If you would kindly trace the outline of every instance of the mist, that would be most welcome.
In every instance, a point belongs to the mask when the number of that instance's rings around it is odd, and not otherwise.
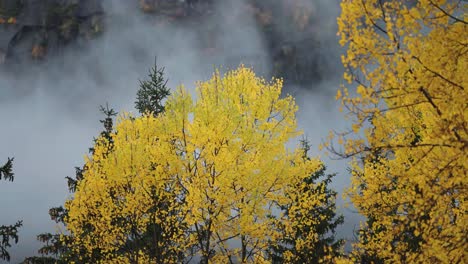
[[[41,243],[36,240],[36,235],[46,232],[55,232],[59,227],[49,218],[48,211],[51,207],[62,205],[69,196],[65,176],[74,176],[74,166],[81,166],[93,139],[101,130],[99,106],[107,103],[118,112],[134,111],[134,103],[139,80],[144,79],[156,57],[158,66],[164,67],[169,86],[173,89],[182,84],[193,92],[196,81],[209,79],[214,69],[222,66],[222,70],[234,69],[241,63],[254,67],[255,72],[268,78],[273,74],[272,59],[266,51],[267,42],[251,15],[242,10],[241,1],[222,1],[213,8],[216,14],[199,24],[179,25],[163,24],[157,26],[135,6],[136,1],[107,0],[102,3],[106,13],[105,30],[102,35],[79,49],[69,47],[60,54],[40,63],[13,66],[0,72],[0,163],[6,162],[7,157],[14,157],[14,182],[0,182],[0,223],[9,225],[23,219],[19,243],[11,247],[12,263],[18,263],[26,257],[36,255]],[[330,173],[338,173],[331,186],[340,192],[338,201],[339,211],[345,215],[345,224],[338,229],[338,236],[350,240],[360,218],[352,209],[344,209],[341,193],[349,183],[345,161],[331,159],[318,150],[318,146],[331,129],[340,130],[347,125],[334,99],[335,93],[340,84],[343,70],[340,61],[342,50],[338,45],[336,19],[339,14],[339,1],[321,0],[301,0],[307,5],[314,4],[313,16],[318,26],[311,33],[320,41],[307,52],[315,53],[317,79],[306,84],[291,84],[287,82],[283,93],[293,94],[299,106],[298,119],[300,127],[312,144],[312,155],[321,157]],[[199,31],[210,25],[218,25],[212,31],[214,44],[221,48],[216,51],[202,49]],[[303,36],[294,34],[285,26],[279,34],[283,34],[292,41],[300,40]],[[282,9],[287,1],[270,1]]]

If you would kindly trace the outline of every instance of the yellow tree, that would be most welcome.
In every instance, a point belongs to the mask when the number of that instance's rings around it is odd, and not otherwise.
[[[467,222],[468,121],[467,67],[468,63],[468,32],[465,1],[426,0],[416,1],[344,0],[341,4],[342,12],[338,20],[341,43],[348,49],[342,60],[347,69],[344,76],[349,83],[355,82],[356,94],[343,87],[337,95],[353,120],[352,131],[339,135],[338,141],[343,144],[342,155],[352,157],[352,185],[349,191],[350,198],[361,214],[369,219],[363,228],[356,250],[363,257],[361,261],[376,261],[396,263],[463,263],[468,257]]]
[[[75,196],[66,204],[69,214],[66,220],[66,226],[77,239],[76,243],[86,246],[87,252],[83,255],[98,251],[105,255],[105,262],[144,263],[151,260],[141,251],[127,255],[118,253],[130,234],[145,233],[148,221],[160,222],[163,235],[170,238],[172,244],[161,247],[161,254],[168,255],[164,263],[179,262],[188,261],[190,256],[199,256],[203,263],[236,263],[267,261],[270,257],[267,253],[268,247],[283,235],[275,227],[280,220],[284,226],[292,225],[290,217],[279,213],[282,206],[293,204],[299,199],[296,194],[302,185],[308,184],[308,188],[316,188],[304,180],[323,167],[319,160],[306,158],[301,148],[290,150],[284,144],[301,133],[296,128],[295,112],[297,108],[292,97],[280,98],[282,83],[279,79],[267,82],[259,78],[249,69],[242,67],[223,76],[216,72],[209,81],[197,83],[197,100],[193,100],[189,93],[181,86],[168,100],[164,112],[155,116],[150,114],[135,118],[129,115],[122,116],[112,135],[113,147],[110,153],[107,147],[108,141],[104,138],[97,141],[94,154],[86,160],[87,169],[83,178],[78,184]],[[327,201],[326,192],[321,192],[300,202],[305,213],[313,206],[320,206]],[[165,201],[165,206],[156,206],[159,201]]]

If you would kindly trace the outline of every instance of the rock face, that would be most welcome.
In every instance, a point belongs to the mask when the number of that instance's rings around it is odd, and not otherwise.
[[[51,54],[57,52],[63,47],[70,43],[79,39],[90,39],[102,29],[102,17],[104,14],[103,9],[99,1],[91,0],[0,0],[0,23],[0,47],[0,52],[3,56],[3,63],[31,60],[40,60]]]
[[[34,60],[39,61],[59,53],[71,44],[87,43],[104,31],[104,19],[107,15],[102,4],[102,0],[0,0],[0,64],[15,63]],[[273,62],[273,75],[283,76],[286,80],[299,83],[320,79],[318,52],[317,44],[318,40],[314,38],[314,34],[317,29],[316,11],[313,2],[309,0],[247,0],[242,2],[242,11],[251,15],[255,20],[267,45],[267,51]],[[238,1],[234,0],[135,0],[135,8],[139,7],[142,12],[165,23],[183,23],[188,26],[197,24],[197,29],[200,33],[200,38],[205,39],[203,49],[207,51],[207,57],[210,52],[220,48],[212,45],[212,28],[217,25],[207,25],[210,18],[218,15],[214,4],[221,2]]]

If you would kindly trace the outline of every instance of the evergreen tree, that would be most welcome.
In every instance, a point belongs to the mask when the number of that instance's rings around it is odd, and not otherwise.
[[[137,92],[137,99],[135,103],[135,108],[142,114],[151,113],[155,116],[164,111],[164,106],[162,102],[166,97],[170,95],[170,91],[167,87],[167,80],[164,76],[164,68],[159,68],[155,59],[155,64],[150,70],[148,75],[149,79],[147,80],[140,81],[140,88]]]
[[[2,166],[0,168],[0,180],[2,180],[2,178],[6,180],[13,181],[14,179],[14,173],[12,172],[13,158],[8,158],[7,162]]]
[[[46,244],[37,251],[42,256],[35,256],[26,258],[23,263],[26,264],[61,264],[73,262],[78,263],[93,263],[100,259],[100,255],[99,252],[89,257],[85,258],[71,250],[70,245],[75,238],[72,236],[65,234],[42,233],[37,236],[37,240]],[[102,137],[108,142],[112,142],[110,135],[112,133],[113,119],[117,114],[115,111],[106,104],[105,108],[102,104],[99,109],[102,114],[104,114],[104,119],[100,120],[100,123],[103,124],[103,129],[101,132],[99,137],[93,139],[94,143],[98,142]],[[75,193],[78,183],[83,179],[83,175],[86,170],[85,166],[81,167],[75,167],[75,177],[66,176],[68,188],[70,193]],[[62,205],[58,207],[54,207],[49,210],[49,215],[51,219],[58,224],[65,225],[64,220],[66,219],[68,212]],[[94,148],[89,149],[90,154],[94,154]],[[113,144],[109,144],[109,152],[111,149]]]
[[[37,251],[42,256],[27,257],[23,263],[28,264],[55,264],[68,263],[72,261],[79,263],[90,263],[98,261],[101,257],[98,251],[90,257],[84,258],[78,253],[76,249],[72,251],[70,246],[75,237],[64,234],[43,233],[37,236],[37,240],[46,244]],[[163,101],[169,94],[169,90],[166,85],[167,81],[164,77],[164,68],[159,68],[155,62],[154,66],[150,69],[147,80],[140,80],[140,87],[137,93],[137,99],[135,103],[135,107],[141,114],[150,113],[156,115],[164,111]],[[121,251],[121,255],[130,250],[146,250],[150,256],[157,257],[159,251],[150,245],[154,243],[154,239],[163,237],[158,226],[150,222],[148,225],[147,232],[143,234],[132,234],[132,237]],[[109,143],[107,151],[112,152],[112,141],[113,123],[117,112],[106,104],[105,107],[101,105],[99,110],[105,117],[99,122],[103,125],[103,129],[100,133],[99,137],[93,139],[95,146],[100,140],[104,140]],[[81,167],[75,167],[75,177],[66,176],[68,188],[70,193],[76,193],[77,186],[82,179],[86,170],[86,166]],[[59,224],[64,225],[68,212],[63,206],[50,208],[49,213],[52,220]],[[94,148],[90,148],[88,152],[92,155],[94,152]],[[158,205],[163,207],[163,204]]]
[[[11,241],[9,240],[13,240],[13,243],[17,244],[19,239],[18,235],[18,231],[19,229],[22,225],[22,221],[18,221],[13,225],[4,225],[0,226],[0,259],[4,260],[9,261],[11,257],[7,249],[12,246]]]
[[[22,221],[18,221],[13,225],[0,225],[0,260],[10,261],[11,257],[7,249],[12,246],[11,241],[16,244],[19,240],[18,233],[19,228],[22,226]],[[14,174],[12,170],[13,164],[13,158],[8,158],[7,162],[2,166],[0,166],[0,180],[4,179],[5,180],[13,181],[14,177]]]
[[[326,167],[322,166],[319,170],[314,173],[309,177],[304,179],[305,185],[298,186],[299,196],[295,201],[281,207],[282,213],[289,218],[294,219],[294,224],[292,229],[288,230],[279,222],[277,227],[281,230],[282,236],[279,243],[271,244],[270,251],[274,263],[285,263],[285,255],[289,256],[288,263],[331,263],[334,256],[338,256],[344,241],[341,239],[336,240],[335,235],[335,230],[344,220],[342,215],[337,216],[335,203],[337,192],[331,189],[329,185],[335,174],[329,174],[325,175]],[[307,153],[311,150],[307,139],[301,141],[303,152],[303,159],[310,160]],[[322,200],[316,205],[303,204],[307,197],[317,197],[322,197]],[[305,206],[305,212],[297,209]]]

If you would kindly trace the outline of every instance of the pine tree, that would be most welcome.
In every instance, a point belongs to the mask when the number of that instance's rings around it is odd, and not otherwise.
[[[162,101],[168,96],[170,95],[170,91],[167,85],[168,80],[164,76],[164,68],[157,67],[157,62],[155,59],[155,64],[150,70],[148,75],[149,79],[147,80],[140,81],[140,88],[137,92],[137,99],[135,103],[135,108],[142,114],[151,113],[156,116],[164,111],[164,106]]]
[[[25,264],[41,264],[52,263],[56,264],[67,263],[73,261],[77,263],[97,262],[101,257],[99,253],[84,258],[77,252],[75,247],[73,252],[70,246],[75,237],[63,234],[44,233],[37,236],[37,240],[46,244],[37,251],[41,256],[28,257],[24,261]],[[169,90],[166,85],[167,81],[164,77],[164,68],[160,68],[155,64],[150,70],[149,79],[140,81],[140,87],[137,93],[136,107],[141,114],[150,113],[156,115],[164,111],[163,101],[169,94]],[[154,237],[162,237],[160,230],[154,223],[149,223],[148,231],[144,234],[133,234],[133,239],[129,240],[125,247],[121,249],[122,254],[130,250],[151,250],[148,254],[155,257],[159,254],[158,250],[153,250],[149,245],[154,242]],[[106,106],[101,105],[99,109],[105,118],[99,121],[103,125],[103,129],[98,137],[93,139],[95,145],[100,141],[105,140],[108,144],[107,152],[112,152],[112,138],[114,118],[117,116],[117,112],[106,104]],[[75,167],[75,177],[66,176],[68,188],[70,193],[75,193],[78,185],[87,169],[85,165],[81,167]],[[60,225],[65,225],[64,221],[68,214],[67,210],[62,206],[50,208],[49,213],[51,220]],[[93,147],[88,150],[91,155],[95,152]],[[165,206],[161,204],[158,206]]]
[[[13,162],[14,158],[8,158],[7,162],[2,166],[0,168],[0,180],[2,180],[2,178],[5,180],[13,181],[14,179],[14,174],[12,170]]]
[[[335,230],[344,220],[343,215],[336,215],[336,206],[335,202],[337,193],[328,186],[335,174],[329,174],[325,175],[326,167],[323,165],[320,169],[304,180],[305,185],[298,187],[298,194],[297,199],[290,203],[281,207],[282,213],[295,221],[292,229],[288,230],[279,222],[277,227],[281,230],[282,236],[279,242],[271,245],[270,252],[274,263],[285,263],[285,256],[288,256],[288,263],[328,263],[332,262],[332,257],[340,255],[341,247],[345,240],[335,238]],[[303,159],[310,160],[308,153],[310,150],[310,146],[307,140],[304,138],[301,142],[303,153]],[[322,199],[319,204],[314,205],[304,204],[308,197],[313,197],[319,195]]]
[[[13,225],[0,225],[0,260],[10,261],[11,257],[7,249],[12,246],[12,240],[15,245],[19,241],[18,233],[19,229],[22,225],[22,221],[18,221]],[[5,180],[14,181],[14,174],[12,170],[13,168],[13,158],[8,158],[7,162],[2,166],[0,166],[0,180],[4,179]]]
[[[75,238],[69,235],[60,233],[53,234],[51,233],[42,233],[37,236],[37,240],[45,244],[37,251],[41,256],[28,257],[22,262],[25,264],[63,264],[72,262],[81,263],[93,263],[100,259],[100,254],[97,252],[91,256],[85,258],[71,250],[70,245]],[[102,104],[99,108],[100,112],[104,115],[104,119],[99,120],[103,127],[99,137],[93,139],[95,145],[101,138],[105,138],[109,142],[113,142],[111,136],[113,124],[113,118],[118,114],[106,104],[105,108]],[[68,189],[71,194],[75,193],[78,184],[83,178],[83,174],[86,170],[86,166],[81,167],[75,167],[75,176],[71,177],[69,176],[65,177],[67,181]],[[58,207],[54,207],[49,210],[49,217],[57,224],[64,225],[68,212],[62,205]],[[95,148],[90,148],[89,153],[93,153]],[[110,143],[108,152],[112,149],[112,144]]]

